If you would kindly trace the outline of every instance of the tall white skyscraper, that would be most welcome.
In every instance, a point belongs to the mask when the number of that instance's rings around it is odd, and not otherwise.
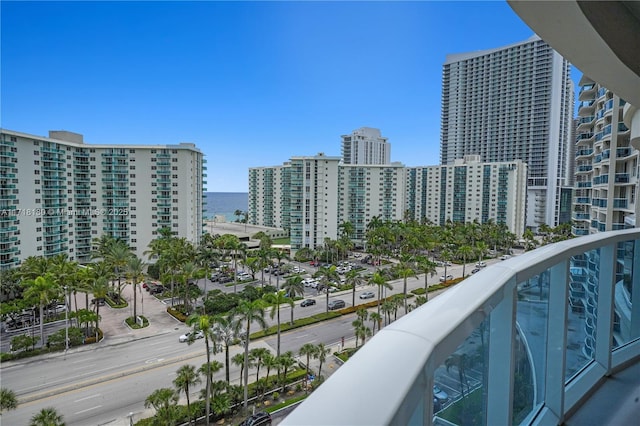
[[[469,154],[479,154],[482,162],[506,162],[520,159],[528,164],[527,199],[527,226],[537,229],[542,223],[555,227],[559,221],[561,206],[561,188],[570,183],[571,141],[573,98],[573,84],[570,78],[570,64],[536,35],[525,41],[499,48],[468,53],[448,55],[443,68],[441,132],[441,164],[449,165]]]
[[[350,135],[342,135],[342,155],[344,164],[373,165],[390,164],[390,153],[391,147],[388,142],[388,138],[382,137],[379,129],[366,127],[363,127],[353,131]]]

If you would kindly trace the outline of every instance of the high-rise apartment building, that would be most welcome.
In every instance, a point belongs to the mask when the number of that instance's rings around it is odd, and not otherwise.
[[[350,222],[353,226],[354,233],[350,238],[358,244],[363,244],[365,240],[367,227],[372,218],[376,217],[383,221],[394,221],[401,220],[405,211],[405,201],[406,169],[403,164],[396,162],[384,165],[340,165],[339,170],[339,202],[336,207],[338,212],[338,223]]]
[[[338,231],[337,209],[338,199],[338,169],[340,158],[327,156],[321,153],[315,156],[300,156],[292,157],[290,163],[290,240],[292,249],[298,249],[304,247],[315,248],[324,244],[325,238],[335,239]]]
[[[51,131],[48,138],[2,129],[0,135],[0,268],[13,268],[30,255],[48,257],[63,253],[79,263],[89,262],[93,239],[106,234],[124,240],[139,257],[143,257],[150,241],[157,237],[159,228],[168,227],[177,236],[198,244],[203,230],[203,189],[205,170],[203,154],[192,143],[181,143],[177,145],[99,145],[85,144],[82,135],[64,131]]]
[[[389,164],[391,147],[387,138],[382,137],[379,129],[366,127],[363,127],[353,131],[350,135],[342,135],[342,155],[344,164],[374,165],[377,164]]]
[[[570,64],[536,35],[528,40],[500,48],[468,53],[448,55],[443,67],[441,133],[441,164],[448,165],[467,155],[479,154],[482,162],[507,162],[520,159],[528,165],[526,225],[535,229],[542,224],[556,226],[560,220],[561,188],[570,182],[570,139],[572,126],[573,84],[570,78]]]
[[[485,223],[489,221],[506,225],[510,232],[518,236],[523,235],[525,221],[527,165],[519,160],[496,163],[481,163],[477,154],[457,161],[452,165],[421,167],[412,167],[407,170],[407,180],[406,207],[410,218],[421,221],[426,220],[434,224],[444,226],[447,220],[458,222],[472,222]]]
[[[635,223],[637,205],[636,200],[638,180],[638,151],[631,146],[630,131],[623,122],[623,111],[625,102],[615,94],[584,75],[580,82],[578,110],[579,120],[577,128],[576,147],[575,190],[573,220],[573,233],[578,236],[599,232],[623,229]]]
[[[290,174],[291,170],[290,163],[286,163],[281,166],[249,168],[248,223],[257,224],[264,226],[285,229],[290,229]]]

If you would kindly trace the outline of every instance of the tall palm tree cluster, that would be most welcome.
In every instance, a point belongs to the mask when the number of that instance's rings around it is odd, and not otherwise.
[[[187,322],[194,330],[203,332],[206,361],[197,371],[193,366],[185,365],[180,368],[174,381],[175,389],[163,388],[155,391],[146,399],[146,405],[156,408],[156,417],[165,424],[175,424],[183,414],[176,408],[180,391],[185,394],[187,402],[187,411],[191,420],[195,422],[196,410],[191,409],[190,391],[195,385],[206,382],[200,396],[204,406],[204,413],[208,424],[212,414],[223,415],[229,412],[232,406],[241,402],[246,412],[250,396],[250,370],[255,367],[255,384],[251,385],[253,395],[263,398],[270,385],[274,386],[274,381],[270,379],[272,371],[276,374],[275,384],[285,390],[287,374],[297,363],[292,351],[281,354],[279,341],[276,354],[272,354],[268,349],[261,347],[250,349],[250,341],[248,337],[255,325],[265,329],[265,304],[272,303],[272,314],[278,311],[276,302],[267,301],[269,295],[265,295],[264,299],[244,300],[233,311],[226,315],[211,315],[195,313],[188,318]],[[239,385],[232,384],[230,380],[230,364],[237,365],[240,369]],[[323,345],[319,345],[313,354],[323,364],[330,351]],[[239,343],[244,350],[231,357],[230,348]],[[214,381],[213,375],[223,369],[225,373],[225,380]],[[210,356],[223,352],[224,362],[212,361]],[[260,369],[266,369],[266,377],[260,377]],[[189,340],[188,344],[193,344],[196,340]]]

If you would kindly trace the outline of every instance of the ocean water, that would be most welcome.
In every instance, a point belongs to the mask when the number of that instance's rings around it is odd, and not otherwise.
[[[206,192],[206,207],[205,218],[213,219],[214,215],[225,215],[227,222],[232,222],[239,218],[234,215],[235,210],[247,211],[248,207],[248,193],[222,192]]]

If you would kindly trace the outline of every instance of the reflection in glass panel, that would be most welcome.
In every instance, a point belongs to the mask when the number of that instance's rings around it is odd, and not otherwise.
[[[487,319],[446,359],[445,363],[437,368],[434,374],[434,417],[459,425],[486,425],[486,364],[488,350],[489,320]]]
[[[570,267],[570,282],[567,318],[567,346],[565,370],[565,381],[568,381],[590,361],[594,359],[596,331],[600,252],[599,248],[572,257]]]
[[[515,345],[513,424],[519,424],[532,413],[534,406],[541,405],[544,399],[546,359],[547,329],[548,319],[548,306],[550,275],[548,270],[522,283],[518,283],[518,299],[516,307],[517,331]]]
[[[639,337],[632,335],[631,326],[632,304],[632,299],[633,289],[632,285],[633,269],[633,261],[635,241],[627,241],[618,245],[617,253],[616,276],[616,281],[614,289],[614,313],[613,336],[613,348],[623,345]]]

